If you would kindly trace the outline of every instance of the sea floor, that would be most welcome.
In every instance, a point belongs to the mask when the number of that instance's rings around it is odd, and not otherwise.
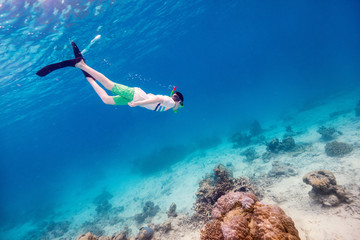
[[[173,165],[168,169],[145,178],[119,169],[107,170],[99,183],[88,191],[74,192],[68,192],[68,203],[60,206],[50,220],[55,222],[68,221],[69,225],[64,234],[60,236],[53,236],[53,239],[76,239],[81,234],[92,229],[104,235],[111,235],[121,231],[128,227],[133,236],[137,234],[139,228],[149,223],[160,224],[168,220],[167,211],[172,203],[176,204],[179,215],[178,219],[172,221],[172,229],[165,234],[154,237],[158,239],[200,239],[200,229],[203,223],[191,223],[191,216],[194,212],[193,206],[195,202],[199,181],[211,172],[216,165],[222,164],[230,168],[233,172],[234,177],[247,177],[254,180],[262,195],[260,200],[267,203],[279,205],[293,220],[301,238],[305,240],[355,240],[360,239],[360,117],[355,116],[355,107],[359,99],[359,93],[336,95],[318,102],[307,109],[290,113],[285,118],[278,121],[274,124],[262,124],[265,131],[261,134],[269,141],[274,138],[282,139],[287,125],[296,133],[293,137],[297,145],[304,146],[301,151],[280,153],[271,159],[264,161],[261,156],[266,150],[266,145],[261,141],[242,148],[233,148],[233,144],[226,139],[219,145],[211,149],[195,151],[184,160]],[[325,207],[310,198],[308,194],[312,187],[304,183],[302,178],[308,172],[321,169],[330,170],[335,175],[338,185],[343,185],[353,197],[354,201],[348,204],[344,203],[334,207]],[[321,136],[317,131],[320,126],[333,127],[342,133],[335,140],[351,144],[354,148],[352,152],[342,157],[328,157],[325,152],[325,141],[321,140]],[[135,221],[134,215],[142,212],[143,206],[147,201],[151,201],[160,208],[159,212],[153,217],[140,224]],[[16,239],[28,231],[40,228],[33,224],[26,224],[15,229],[8,230],[6,234]],[[259,157],[249,163],[240,153],[252,146],[257,152]],[[272,170],[274,161],[291,169],[282,174],[268,175]],[[102,207],[110,211],[102,215],[94,201],[99,195],[103,197]]]

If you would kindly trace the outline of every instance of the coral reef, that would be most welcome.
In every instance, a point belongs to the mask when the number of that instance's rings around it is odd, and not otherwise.
[[[267,144],[267,151],[274,153],[287,152],[294,150],[296,146],[294,139],[291,137],[286,137],[280,143],[279,139],[276,138],[271,141]]]
[[[208,218],[213,206],[220,197],[228,192],[232,190],[242,192],[255,192],[253,186],[251,186],[250,181],[246,178],[232,178],[232,172],[220,164],[213,169],[213,174],[207,176],[199,182],[199,188],[196,194],[195,210],[199,218],[203,218],[204,219]]]
[[[292,164],[288,163],[284,163],[279,161],[276,161],[272,163],[272,168],[268,174],[268,177],[277,177],[275,178],[282,177],[288,177],[297,175],[297,172]]]
[[[136,214],[135,217],[136,222],[139,224],[143,223],[146,219],[146,218],[150,218],[154,216],[158,213],[160,209],[158,205],[154,206],[156,205],[152,202],[150,201],[147,201],[144,206],[143,208],[143,212],[139,214]]]
[[[327,143],[325,146],[325,151],[327,155],[333,157],[337,156],[338,157],[342,157],[347,154],[351,152],[352,152],[353,148],[352,146],[346,143],[334,141],[333,142]]]
[[[338,134],[339,135],[342,135],[342,133],[334,128],[327,128],[323,126],[321,126],[317,131],[320,135],[321,133],[321,139],[325,141],[330,141],[336,138]]]
[[[284,138],[291,137],[295,136],[296,134],[293,130],[291,126],[286,126],[285,131],[286,129],[286,133],[284,134]]]
[[[250,193],[236,192],[232,191],[219,198],[211,214],[212,220],[207,223],[201,231],[201,240],[239,240],[246,239],[250,240],[273,239],[280,239],[299,240],[298,232],[291,218],[287,216],[282,209],[275,205],[269,205],[259,202],[254,194]]]
[[[172,217],[177,217],[176,208],[176,204],[174,203],[172,203],[167,212],[167,214],[169,218]]]
[[[256,136],[263,132],[263,130],[260,125],[258,121],[256,120],[254,120],[251,125],[250,128],[250,132],[251,136]]]
[[[255,159],[259,157],[255,149],[253,148],[249,148],[247,149],[241,153],[241,155],[245,156],[248,162],[249,161],[253,161]]]
[[[309,192],[309,196],[315,200],[321,203],[325,206],[335,206],[343,202],[349,203],[351,200],[346,191],[345,187],[337,185],[335,177],[332,172],[325,170],[319,170],[317,171],[313,171],[308,173],[303,177],[303,181],[307,184],[312,185],[312,190]]]
[[[233,144],[233,148],[238,148],[246,146],[250,144],[251,142],[251,135],[250,135],[246,133],[236,133],[231,137],[231,141]]]
[[[142,227],[137,235],[135,239],[136,240],[150,240],[154,234],[154,230],[152,228],[146,227]]]
[[[109,201],[113,196],[113,195],[106,191],[104,191],[96,197],[93,202],[96,206],[96,209],[97,215],[102,216],[103,216],[107,215],[112,208],[112,206]]]
[[[117,234],[110,236],[99,236],[95,235],[90,232],[88,232],[85,234],[80,235],[77,239],[78,240],[128,240],[128,232],[129,231],[125,230]]]
[[[49,239],[60,238],[69,231],[70,223],[69,221],[63,221],[57,222],[51,221],[49,222],[44,222],[40,223],[38,227],[34,230],[29,231],[26,235],[28,239]]]

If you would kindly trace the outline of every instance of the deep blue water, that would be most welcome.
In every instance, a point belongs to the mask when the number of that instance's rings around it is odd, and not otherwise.
[[[149,1],[44,1],[0,0],[0,177],[0,222],[2,226],[11,226],[31,220],[38,221],[50,214],[61,202],[62,195],[79,179],[91,179],[95,182],[102,169],[128,169],[146,175],[164,169],[181,158],[200,141],[216,136],[227,137],[256,119],[265,123],[287,112],[302,108],[304,104],[331,94],[359,88],[360,66],[360,1],[231,1],[161,1],[157,0]],[[70,68],[57,71],[43,78],[37,77],[34,72],[45,65],[73,57],[70,40],[76,42],[82,50],[98,35],[102,35],[84,54],[88,64],[116,82],[131,86],[137,86],[151,93],[168,95],[175,84],[184,95],[185,107],[176,114],[171,112],[155,113],[142,108],[104,105],[79,70]],[[154,155],[158,161],[150,162]]]

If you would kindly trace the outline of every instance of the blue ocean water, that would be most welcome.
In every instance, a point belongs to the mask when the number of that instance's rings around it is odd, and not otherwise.
[[[236,131],[246,127],[255,119],[264,123],[305,107],[309,103],[335,93],[359,89],[360,65],[360,1],[222,1],[143,1],[84,1],[0,0],[0,165],[0,229],[7,229],[29,222],[40,222],[61,207],[70,191],[85,191],[105,177],[107,169],[118,170],[119,175],[126,171],[145,177],[160,171],[181,160],[195,147],[211,145],[218,138],[226,138]],[[111,80],[130,86],[136,86],[155,94],[169,95],[175,85],[184,95],[184,107],[176,114],[171,112],[157,113],[141,108],[104,105],[78,69],[61,69],[41,79],[34,73],[45,65],[73,57],[70,41],[74,41],[83,50],[88,65],[103,73]],[[125,183],[132,174],[124,176]]]

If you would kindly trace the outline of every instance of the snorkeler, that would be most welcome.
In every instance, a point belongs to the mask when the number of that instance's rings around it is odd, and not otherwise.
[[[128,105],[131,107],[139,106],[154,111],[158,111],[160,112],[172,109],[176,112],[179,108],[183,107],[183,103],[184,99],[181,93],[173,90],[171,96],[147,94],[141,89],[137,87],[128,87],[124,85],[113,82],[99,72],[93,69],[86,64],[82,55],[75,43],[72,42],[72,46],[74,51],[75,59],[68,60],[61,62],[49,65],[43,68],[36,73],[38,76],[43,77],[56,70],[66,67],[75,67],[82,70],[86,78],[95,91],[105,104],[114,105]],[[101,83],[103,87],[115,94],[115,96],[109,96],[104,89],[99,86],[95,80]]]

